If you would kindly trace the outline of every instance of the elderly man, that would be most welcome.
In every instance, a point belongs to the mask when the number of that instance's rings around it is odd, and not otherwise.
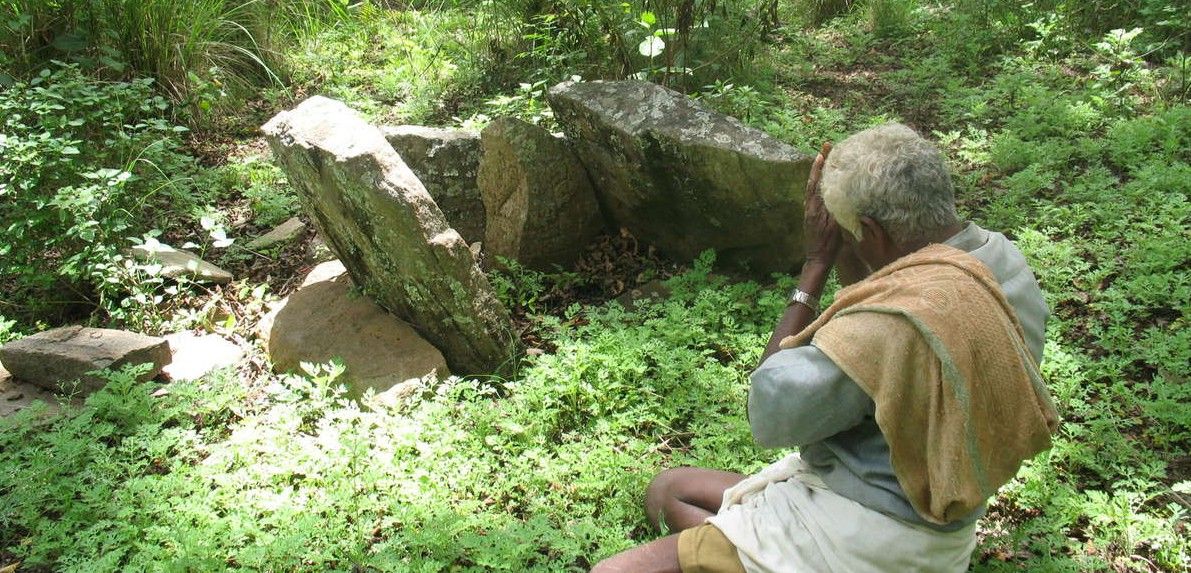
[[[1047,309],[1036,281],[1020,251],[1003,235],[957,220],[951,181],[945,162],[935,147],[904,125],[889,124],[854,134],[833,149],[825,144],[812,169],[806,200],[806,259],[799,282],[751,379],[747,413],[756,442],[765,447],[799,447],[800,451],[751,476],[700,468],[675,468],[657,475],[647,492],[646,513],[654,525],[676,533],[605,560],[593,572],[964,571],[975,545],[975,521],[984,514],[987,499],[1016,473],[1022,461],[1047,448],[1058,419],[1039,374]],[[844,285],[832,305],[816,318],[824,282],[833,266]]]

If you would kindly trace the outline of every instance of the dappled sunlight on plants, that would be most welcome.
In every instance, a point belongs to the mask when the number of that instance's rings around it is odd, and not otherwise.
[[[783,0],[774,15],[765,1],[493,2],[199,2],[185,10],[152,1],[117,22],[121,2],[0,2],[0,343],[68,322],[117,325],[149,332],[200,328],[252,345],[254,326],[270,302],[296,285],[309,261],[302,244],[250,253],[241,242],[300,212],[296,196],[255,135],[263,117],[317,92],[342,99],[380,124],[418,122],[476,129],[505,114],[556,128],[543,93],[562,79],[639,77],[665,83],[804,150],[885,121],[903,121],[937,141],[953,168],[961,214],[1014,239],[1032,265],[1052,311],[1042,372],[1063,418],[1052,449],[1033,460],[992,500],[972,563],[975,571],[1183,571],[1191,566],[1191,335],[1187,314],[1191,304],[1191,117],[1184,19],[1173,2],[963,2]],[[711,272],[715,254],[669,263],[624,234],[605,237],[576,268],[537,273],[508,262],[490,278],[532,351],[509,378],[425,379],[404,401],[346,399],[339,364],[309,365],[302,375],[272,375],[259,351],[240,367],[164,387],[136,382],[133,369],[109,373],[106,389],[56,412],[35,406],[0,421],[0,568],[19,560],[21,571],[113,571],[141,566],[183,570],[582,571],[604,556],[650,539],[639,504],[650,477],[663,468],[692,464],[750,473],[776,458],[753,445],[744,411],[748,380],[794,280],[739,282]],[[133,243],[156,240],[194,249],[237,272],[238,281],[222,288],[166,279],[123,253]],[[670,298],[622,304],[607,299],[654,279],[666,279]]]

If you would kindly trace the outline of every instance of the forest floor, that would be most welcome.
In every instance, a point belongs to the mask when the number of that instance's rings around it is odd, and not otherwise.
[[[268,254],[208,250],[239,278],[231,287],[203,289],[116,321],[147,331],[206,330],[253,347],[246,362],[157,394],[126,371],[113,373],[105,391],[53,413],[36,406],[0,421],[0,568],[20,562],[19,571],[98,571],[161,567],[173,570],[583,571],[602,557],[653,538],[639,507],[650,477],[668,466],[695,465],[750,472],[779,457],[753,445],[744,412],[747,381],[794,279],[776,276],[765,282],[731,280],[712,271],[713,253],[692,261],[666,262],[625,235],[604,237],[576,268],[547,273],[519,270],[494,276],[494,284],[534,347],[543,348],[507,379],[426,380],[415,401],[396,406],[346,400],[335,381],[338,365],[315,365],[299,375],[272,375],[252,333],[266,305],[293,290],[312,265],[307,234],[301,242]],[[902,36],[882,36],[863,16],[847,17],[818,28],[777,30],[754,74],[697,89],[701,101],[807,151],[882,121],[903,121],[936,141],[951,161],[962,215],[1014,239],[1034,267],[1052,310],[1043,373],[1064,419],[1053,448],[1032,461],[997,495],[981,524],[973,571],[1186,571],[1191,565],[1191,337],[1187,325],[1191,299],[1191,111],[1171,69],[1147,63],[1127,41],[1048,50],[1045,38],[1003,49],[993,58],[970,54],[944,15],[924,14]],[[255,128],[313,92],[341,98],[377,122],[477,126],[502,113],[551,126],[537,70],[520,87],[482,97],[449,89],[457,79],[436,59],[448,42],[408,14],[394,11],[356,29],[332,30],[302,46],[292,87],[251,101],[184,143],[206,180],[226,188],[201,211],[230,236],[248,238],[301,211]],[[627,309],[611,300],[630,287],[664,279],[672,295]],[[192,221],[163,228],[163,240],[204,242],[212,228]],[[398,72],[386,53],[400,51],[422,65]]]

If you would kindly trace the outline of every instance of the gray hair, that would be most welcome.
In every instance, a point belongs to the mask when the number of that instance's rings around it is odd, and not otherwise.
[[[860,217],[867,216],[879,222],[894,241],[903,244],[927,239],[932,233],[957,223],[952,183],[946,163],[936,147],[905,125],[890,123],[856,133],[834,147],[828,157],[822,173],[821,188],[825,206],[843,229],[861,239]]]

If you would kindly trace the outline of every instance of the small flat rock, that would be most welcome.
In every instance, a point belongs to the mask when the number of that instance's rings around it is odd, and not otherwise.
[[[448,375],[447,365],[441,353],[407,323],[390,314],[366,297],[357,292],[345,267],[337,260],[315,266],[298,290],[277,304],[258,326],[258,335],[262,340],[277,372],[298,371],[301,362],[325,363],[333,358],[341,359],[347,368],[343,378],[352,396],[358,397],[370,388],[378,394],[427,375]]]
[[[87,373],[106,368],[115,370],[126,364],[152,363],[153,367],[142,376],[143,380],[152,379],[171,360],[168,343],[165,339],[127,331],[70,326],[47,331],[11,342],[0,348],[0,362],[16,379],[53,391],[70,393],[77,389],[73,381],[78,380],[77,390],[87,393],[97,390],[107,383],[102,379]]]
[[[180,332],[164,336],[170,346],[172,361],[163,368],[162,372],[170,381],[189,380],[196,380],[217,369],[233,366],[241,360],[245,354],[244,349],[218,335],[212,334],[199,335],[189,332]]]
[[[162,265],[160,275],[169,278],[178,278],[185,277],[198,282],[204,282],[218,284],[224,284],[233,281],[233,275],[227,271],[202,259],[197,255],[188,251],[174,248],[163,243],[159,243],[152,245],[138,245],[131,248],[131,253],[136,260],[147,263],[154,263]]]
[[[253,250],[264,250],[278,245],[282,245],[290,243],[299,238],[306,229],[306,225],[298,217],[292,217],[280,225],[263,235],[246,244],[246,248]]]

